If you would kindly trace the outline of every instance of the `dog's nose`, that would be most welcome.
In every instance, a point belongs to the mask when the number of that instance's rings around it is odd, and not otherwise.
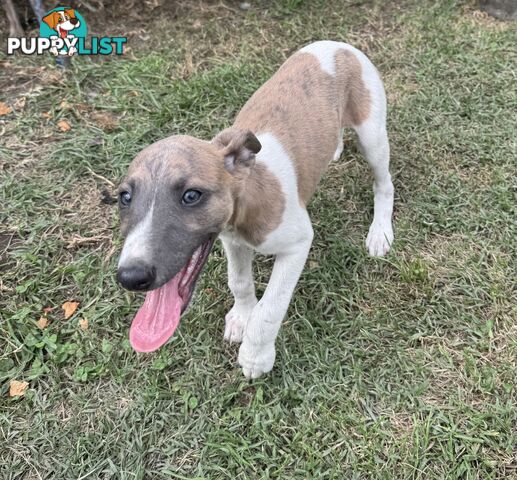
[[[147,290],[152,285],[156,278],[156,272],[155,267],[143,266],[122,267],[118,269],[117,275],[117,279],[123,287],[129,290]]]
[[[76,25],[77,24],[79,20],[76,18],[70,18],[70,22],[72,25]]]

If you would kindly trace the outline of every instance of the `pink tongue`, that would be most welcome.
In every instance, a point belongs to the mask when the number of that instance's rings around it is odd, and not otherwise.
[[[161,287],[147,293],[144,303],[137,313],[131,325],[129,337],[132,347],[139,352],[151,352],[162,346],[172,335],[178,326],[183,302],[178,292],[178,286],[181,275],[179,273],[167,283]]]

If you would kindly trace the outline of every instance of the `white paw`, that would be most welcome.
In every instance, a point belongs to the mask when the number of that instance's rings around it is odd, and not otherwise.
[[[239,350],[238,362],[242,368],[244,376],[248,379],[254,379],[259,377],[263,374],[267,373],[272,370],[276,355],[275,347],[274,343],[270,343],[261,345],[253,344],[246,339],[245,338]]]
[[[225,325],[224,340],[231,342],[239,343],[242,341],[245,328],[253,310],[254,304],[245,307],[234,305],[232,309],[225,315]]]
[[[389,250],[394,238],[392,227],[390,223],[384,224],[378,224],[372,223],[365,243],[370,256],[384,256]]]

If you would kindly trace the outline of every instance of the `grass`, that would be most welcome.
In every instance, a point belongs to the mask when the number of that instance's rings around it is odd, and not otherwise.
[[[248,12],[203,3],[177,19],[158,21],[147,43],[134,38],[129,55],[106,61],[75,60],[73,69],[64,76],[49,58],[5,58],[5,99],[14,112],[1,118],[1,235],[2,263],[0,313],[0,478],[10,479],[192,479],[196,478],[499,479],[517,478],[516,424],[517,332],[515,325],[515,144],[517,93],[515,89],[516,27],[479,14],[471,2],[327,2],[254,2]],[[236,364],[237,348],[222,342],[224,315],[231,305],[221,247],[212,255],[193,304],[169,345],[152,355],[136,355],[127,342],[129,323],[142,298],[119,289],[114,278],[119,239],[116,208],[100,203],[101,191],[116,183],[137,151],[153,141],[178,131],[208,138],[229,124],[241,105],[293,50],[317,38],[343,39],[364,49],[381,70],[390,100],[389,126],[396,197],[394,249],[386,259],[370,259],[362,246],[372,214],[371,179],[350,135],[342,159],[331,166],[309,208],[316,233],[309,260],[277,342],[277,361],[272,374],[248,384]],[[263,292],[273,259],[257,259],[257,287]],[[10,379],[30,382],[24,397],[8,398]],[[59,305],[72,298],[82,303],[74,316],[65,321]],[[42,331],[35,325],[47,306],[50,326]],[[56,124],[65,119],[73,129],[62,133]],[[107,125],[100,114],[116,119],[117,126]],[[85,331],[78,324],[84,317],[90,324]]]

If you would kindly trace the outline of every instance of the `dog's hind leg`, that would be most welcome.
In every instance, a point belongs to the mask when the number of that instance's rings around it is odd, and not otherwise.
[[[360,54],[359,59],[362,65],[362,78],[369,93],[369,116],[358,125],[352,125],[358,136],[361,149],[373,173],[374,179],[373,189],[374,193],[374,217],[366,241],[366,246],[371,256],[383,256],[389,251],[393,238],[392,217],[394,197],[394,189],[389,171],[390,151],[386,125],[386,98],[382,82],[376,69],[366,56]]]
[[[228,281],[230,289],[234,297],[234,304],[231,310],[227,314],[225,318],[225,326],[224,339],[231,342],[241,342],[243,337],[243,333],[251,313],[257,302],[254,285],[252,268],[253,252],[249,247],[236,243],[232,239],[221,236],[228,263]]]
[[[356,129],[363,152],[372,170],[374,177],[374,183],[373,187],[374,195],[374,216],[366,241],[366,246],[371,256],[384,256],[389,250],[394,237],[392,225],[392,216],[394,196],[394,189],[389,170],[389,144],[386,130],[384,126],[374,129],[370,129],[367,125],[362,126]]]

